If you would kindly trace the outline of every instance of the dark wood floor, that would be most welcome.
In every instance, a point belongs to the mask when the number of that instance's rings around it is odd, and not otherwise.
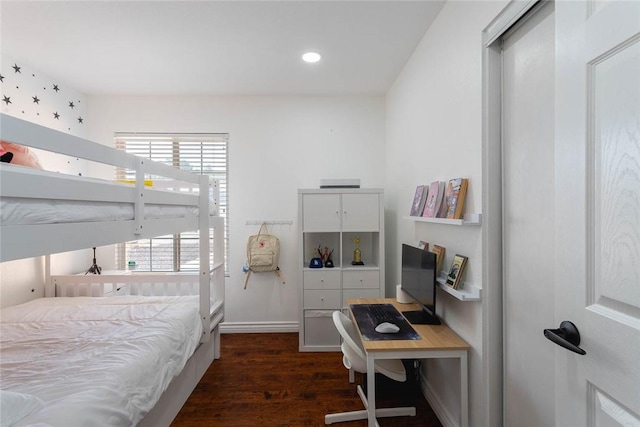
[[[216,426],[232,427],[273,426],[324,426],[324,414],[363,409],[354,384],[348,383],[348,372],[342,365],[342,354],[338,352],[324,353],[298,353],[298,334],[281,333],[277,334],[222,334],[222,358],[214,361],[174,421],[171,427]],[[381,427],[441,427],[440,423],[422,395],[416,382],[398,383],[377,375],[377,407],[394,406],[416,406],[417,417],[388,418],[379,420]],[[335,424],[346,427],[366,426],[366,420]],[[363,382],[364,376],[356,374],[356,382]]]

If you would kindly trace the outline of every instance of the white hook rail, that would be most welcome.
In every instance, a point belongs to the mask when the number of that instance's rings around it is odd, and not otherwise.
[[[264,221],[256,220],[248,220],[247,222],[246,220],[246,225],[263,225],[261,224],[265,223],[268,225],[292,225],[293,221],[292,220],[276,221],[262,220]]]

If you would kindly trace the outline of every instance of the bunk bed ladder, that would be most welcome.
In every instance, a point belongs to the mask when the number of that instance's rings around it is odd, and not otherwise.
[[[211,283],[210,252],[209,240],[210,234],[209,201],[209,187],[210,177],[206,175],[201,175],[199,181],[199,230],[200,260],[199,264],[200,272],[199,278],[200,312],[203,328],[203,335],[201,341],[205,342],[210,340],[210,322],[211,318],[210,307],[210,287]]]

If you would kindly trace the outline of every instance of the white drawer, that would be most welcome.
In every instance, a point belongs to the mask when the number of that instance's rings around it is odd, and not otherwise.
[[[379,289],[380,283],[380,274],[379,270],[360,270],[356,271],[343,271],[343,289],[357,289],[372,288]]]
[[[304,308],[321,309],[340,309],[340,290],[304,290]]]
[[[303,272],[304,289],[340,289],[340,271],[324,269],[319,269],[316,271],[311,271],[307,270]]]
[[[343,306],[346,307],[347,305],[346,301],[350,299],[363,298],[380,298],[379,289],[344,289],[343,292]]]

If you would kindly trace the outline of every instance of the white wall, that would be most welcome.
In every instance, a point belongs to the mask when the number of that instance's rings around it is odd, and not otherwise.
[[[10,102],[0,102],[0,112],[77,136],[85,137],[87,121],[85,105],[86,97],[62,81],[54,79],[31,67],[29,63],[15,59],[3,54],[0,59],[0,73],[3,77],[2,90],[3,99],[8,98]],[[8,262],[0,264],[0,307],[15,305],[44,295],[45,271],[43,257],[33,258]],[[73,159],[39,150],[35,150],[43,169],[66,173],[77,174],[86,172],[86,163],[77,159]],[[61,254],[54,257],[56,262],[52,266],[52,273],[69,273],[78,271],[91,265],[91,258],[87,251],[77,251],[72,253]]]
[[[91,120],[90,139],[109,145],[113,143],[113,134],[118,131],[165,132],[229,132],[229,172],[230,270],[226,288],[226,324],[232,326],[262,327],[269,325],[297,330],[298,311],[297,254],[297,188],[318,188],[320,178],[360,178],[363,187],[381,187],[384,183],[384,98],[380,96],[312,97],[281,96],[213,97],[201,96],[172,97],[90,96],[88,102]],[[244,275],[240,270],[246,259],[245,246],[248,236],[257,233],[259,227],[245,224],[254,220],[294,221],[292,226],[275,226],[270,230],[282,240],[280,265],[286,284],[279,282],[272,273],[253,274],[247,289],[243,291]]]
[[[491,285],[482,283],[481,227],[464,227],[419,223],[403,219],[408,214],[416,185],[458,177],[468,177],[470,182],[465,213],[482,213],[482,109],[482,31],[508,1],[448,1],[387,95],[386,106],[385,182],[387,217],[387,293],[393,283],[399,283],[400,242],[415,243],[420,240],[447,247],[445,265],[449,266],[454,254],[459,253],[469,257],[465,281],[484,287]],[[482,375],[482,302],[462,302],[439,290],[437,294],[437,311],[447,324],[471,345],[469,364],[470,382],[470,424],[484,425]],[[459,417],[459,362],[444,360],[431,360],[426,363],[423,373],[436,401],[431,403],[445,425],[457,425]]]

